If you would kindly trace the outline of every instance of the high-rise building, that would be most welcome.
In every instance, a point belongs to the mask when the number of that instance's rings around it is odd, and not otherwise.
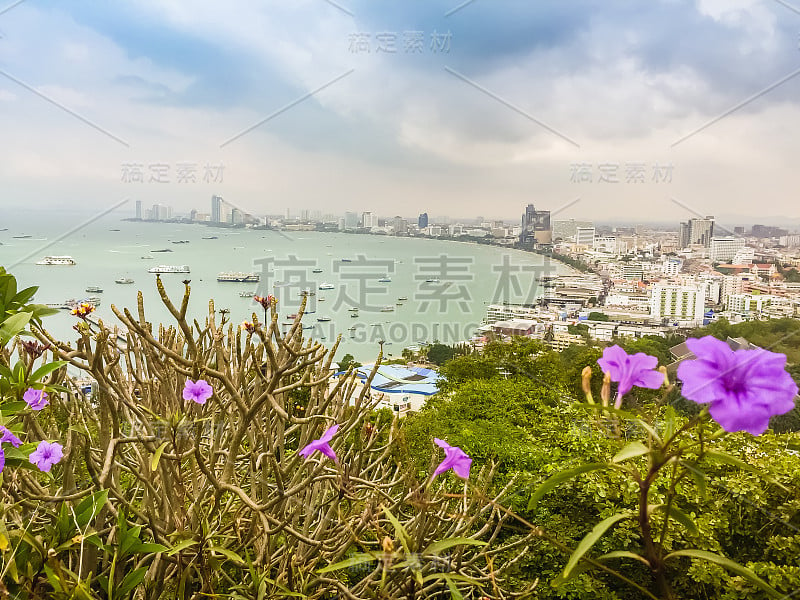
[[[533,204],[528,204],[522,218],[522,231],[520,235],[520,244],[524,247],[532,247],[536,244],[548,244],[552,242],[552,233],[550,221],[550,211],[537,211]]]
[[[425,212],[426,213],[421,213],[418,218],[418,227],[419,229],[423,229],[427,227],[429,222],[428,214]]]
[[[359,228],[359,217],[357,213],[353,212],[345,212],[344,217],[344,229],[350,230]]]
[[[136,215],[136,219],[142,219],[143,217],[143,211],[142,202],[141,200],[137,200],[135,205]]]
[[[699,287],[668,285],[658,284],[652,287],[650,304],[651,312],[651,318],[661,320],[665,322],[677,322],[682,325],[694,326],[702,324],[704,316],[705,298],[705,287]]]
[[[408,224],[407,220],[399,216],[395,216],[392,223],[393,225],[393,230],[395,235],[407,234],[408,230]]]
[[[686,222],[680,224],[679,243],[681,248],[685,248],[691,245],[702,245],[709,248],[714,232],[714,216],[707,216],[702,219],[696,218],[690,219]]]
[[[787,235],[789,231],[778,227],[757,224],[752,226],[751,232],[752,236],[762,238],[779,237]]]
[[[371,229],[378,226],[378,220],[376,215],[369,211],[364,211],[361,216],[361,226],[364,228]]]
[[[577,245],[582,245],[590,247],[593,247],[595,236],[595,227],[577,227],[575,235],[575,241]]]
[[[709,247],[709,259],[713,262],[728,262],[732,260],[739,250],[743,248],[745,243],[745,239],[734,237],[715,237],[711,239]]]
[[[223,198],[219,196],[213,195],[211,201],[211,221],[215,223],[219,223],[224,222],[224,212],[223,208],[224,202]]]
[[[240,225],[244,223],[244,216],[242,212],[237,208],[232,208],[230,216],[230,223],[234,225]]]

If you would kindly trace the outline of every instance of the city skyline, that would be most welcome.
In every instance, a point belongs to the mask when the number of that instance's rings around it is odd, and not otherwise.
[[[623,2],[528,5],[518,1],[375,4],[360,0],[343,3],[302,0],[292,4],[235,2],[222,11],[210,2],[164,5],[149,1],[102,7],[79,1],[65,7],[51,1],[0,6],[0,124],[13,151],[0,166],[5,206],[50,206],[72,202],[99,209],[128,198],[185,212],[216,193],[250,213],[280,214],[286,207],[392,215],[402,206],[409,218],[419,214],[484,215],[509,221],[529,202],[559,219],[590,219],[596,222],[678,222],[713,214],[719,223],[797,223],[790,156],[796,155],[799,79],[797,36],[800,14],[782,3],[747,0],[660,1],[635,10]]]

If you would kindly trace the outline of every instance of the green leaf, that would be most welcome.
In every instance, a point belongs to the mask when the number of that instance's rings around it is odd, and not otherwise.
[[[649,453],[650,449],[639,441],[633,441],[628,444],[613,457],[612,462],[616,463],[620,463],[626,460]]]
[[[160,459],[162,454],[169,442],[165,441],[157,448],[151,461],[150,467],[153,472],[157,470]]]
[[[31,286],[20,291],[16,293],[10,302],[12,303],[16,303],[20,305],[25,305],[35,294],[38,290],[38,286]],[[9,303],[7,300],[7,304]]]
[[[650,563],[645,558],[638,554],[628,551],[614,551],[597,557],[597,560],[604,560],[620,558],[629,558],[640,561],[649,567]]]
[[[384,507],[384,511],[387,517],[392,524],[398,536],[406,554],[411,553],[410,548],[407,531],[397,518],[390,512],[388,508]]]
[[[0,325],[0,342],[3,346],[26,327],[32,316],[29,312],[21,312],[11,316]]]
[[[675,432],[676,413],[674,408],[672,405],[668,405],[665,410],[664,433],[664,439],[667,440],[671,439]]]
[[[665,561],[671,558],[675,558],[683,556],[705,560],[719,565],[747,579],[773,598],[780,600],[787,597],[780,593],[767,583],[756,575],[753,571],[727,558],[711,552],[697,549],[690,549],[673,552],[664,557]]]
[[[791,491],[785,486],[772,477],[769,477],[763,472],[757,468],[750,465],[740,459],[721,451],[707,450],[704,456],[711,459],[748,471],[779,487],[786,492]]]
[[[140,543],[142,544],[135,545],[131,548],[131,552],[139,554],[160,553],[165,552],[170,549],[160,544],[154,543]]]
[[[693,535],[699,535],[700,533],[698,528],[690,516],[677,507],[673,504],[669,507],[668,516],[682,525]],[[665,511],[667,507],[667,504],[648,505],[648,512],[653,512],[657,510],[661,511]]]
[[[130,572],[124,577],[117,590],[120,596],[124,597],[131,592],[142,582],[149,567],[144,566]]]
[[[443,577],[447,583],[449,590],[451,594],[451,600],[463,600],[463,595],[459,591],[457,587],[452,579],[446,576]]]
[[[444,551],[455,546],[464,545],[471,545],[482,546],[486,545],[486,542],[475,540],[467,538],[460,537],[456,538],[452,538],[438,541],[430,544],[423,554],[430,555],[439,555]]]
[[[630,517],[630,513],[626,512],[613,515],[605,519],[596,525],[581,541],[571,556],[563,572],[558,579],[565,581],[569,579],[580,560],[591,548],[613,525],[622,520]]]
[[[704,501],[708,499],[707,481],[705,473],[701,470],[692,465],[685,465],[690,475],[696,484],[700,498]]]
[[[83,529],[99,512],[102,507],[106,502],[108,497],[108,490],[104,489],[94,493],[80,502],[75,510],[76,518],[76,524],[79,529]]]
[[[318,575],[330,572],[344,569],[369,562],[373,562],[377,559],[372,554],[366,553],[357,553],[347,559],[327,566],[317,570]]]
[[[29,376],[28,381],[31,382],[36,382],[40,381],[43,377],[57,370],[68,363],[65,361],[53,361],[55,362],[47,363],[40,367]]]
[[[588,463],[566,471],[560,472],[552,476],[540,485],[531,498],[528,505],[528,510],[532,510],[541,498],[561,484],[583,473],[601,469],[609,467],[606,463]]]
[[[187,540],[183,540],[168,550],[167,556],[172,556],[185,549],[188,547],[198,543],[197,540],[189,539],[185,539]]]
[[[226,558],[235,562],[238,564],[245,564],[245,560],[241,556],[234,552],[226,548],[217,546],[210,546],[209,549],[210,551],[221,554],[226,557]]]

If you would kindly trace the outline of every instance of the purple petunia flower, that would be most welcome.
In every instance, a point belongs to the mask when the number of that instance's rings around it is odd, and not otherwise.
[[[16,449],[20,446],[22,442],[16,435],[4,426],[0,426],[0,447],[4,443],[11,443]]]
[[[709,414],[724,430],[730,432],[745,431],[758,436],[767,429],[770,417],[788,412],[795,407],[794,399],[799,389],[785,369],[786,356],[759,348],[733,351],[726,343],[711,336],[687,339],[686,344],[697,360],[685,360],[678,365],[677,376],[683,382],[682,391],[684,397],[698,403],[710,403]]]
[[[27,402],[30,408],[35,411],[41,410],[49,404],[48,395],[44,390],[39,390],[29,387],[23,395],[23,399]]]
[[[664,383],[664,374],[655,370],[658,362],[657,358],[643,353],[637,353],[629,356],[619,345],[604,348],[602,357],[597,361],[603,371],[609,373],[612,381],[619,382],[615,408],[620,408],[623,396],[629,392],[634,386],[652,389],[659,389]]]
[[[60,443],[55,442],[51,443],[46,441],[41,441],[35,451],[30,454],[29,461],[38,467],[42,472],[49,472],[52,466],[60,461],[63,456],[63,448]]]
[[[1,446],[0,449],[0,472],[1,474],[3,470],[5,465],[5,455],[4,451]]]
[[[338,463],[338,458],[332,449],[329,444],[330,441],[338,431],[339,425],[337,424],[327,429],[319,439],[314,440],[299,451],[299,455],[308,459],[313,452],[318,451]]]
[[[441,462],[434,472],[434,477],[452,468],[456,475],[464,479],[468,479],[471,466],[472,460],[460,447],[451,446],[441,439],[434,438],[434,442],[439,446],[445,450],[446,455],[445,459]]]
[[[187,380],[183,391],[183,398],[186,400],[191,400],[202,405],[213,395],[213,388],[204,380],[200,379],[196,383],[191,380]]]

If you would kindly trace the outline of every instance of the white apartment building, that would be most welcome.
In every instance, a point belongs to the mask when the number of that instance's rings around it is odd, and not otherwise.
[[[744,248],[745,242],[744,238],[730,237],[715,237],[711,239],[709,249],[709,258],[712,262],[727,263],[733,259],[737,252]]]
[[[792,299],[785,297],[768,294],[764,294],[743,293],[730,295],[726,306],[726,310],[746,318],[765,316],[770,317],[790,317],[794,316],[795,308],[795,304]]]
[[[586,246],[591,248],[594,246],[595,236],[595,227],[577,227],[576,229],[575,240],[576,244]]]
[[[522,305],[508,304],[490,304],[487,309],[487,314],[485,320],[486,323],[491,325],[500,321],[507,321],[515,319],[528,319],[533,320],[542,316],[535,307]]]
[[[662,264],[661,269],[662,274],[666,276],[675,276],[681,271],[683,262],[679,259],[675,258],[666,258]]]
[[[606,236],[602,237],[595,237],[593,246],[595,250],[602,252],[614,254],[618,253],[617,252],[617,238],[613,236]]]
[[[745,246],[739,250],[733,258],[731,262],[736,265],[743,265],[752,264],[755,259],[755,248]]]
[[[702,325],[705,308],[705,288],[696,287],[658,284],[652,287],[650,306],[650,315],[652,319],[676,322],[682,326],[695,326]]]

